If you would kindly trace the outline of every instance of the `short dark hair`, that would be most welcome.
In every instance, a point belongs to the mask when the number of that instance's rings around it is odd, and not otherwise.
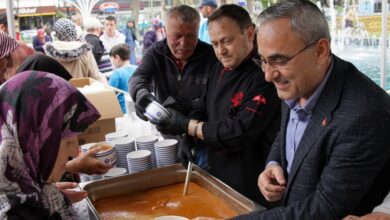
[[[116,57],[114,56],[118,55],[122,61],[124,61],[129,60],[130,56],[130,50],[127,44],[119,44],[115,46],[110,50],[109,55],[111,57]]]
[[[252,25],[253,25],[251,18],[249,14],[245,9],[240,6],[233,4],[225,4],[227,5],[223,5],[216,10],[208,19],[208,24],[211,22],[216,21],[222,18],[226,17],[232,20],[237,23],[241,31],[243,31],[248,27]]]
[[[116,18],[115,17],[110,15],[111,16],[108,16],[104,19],[107,21],[114,21],[116,24]]]
[[[6,28],[8,26],[7,19],[7,15],[4,11],[3,13],[0,13],[0,24],[3,24]]]

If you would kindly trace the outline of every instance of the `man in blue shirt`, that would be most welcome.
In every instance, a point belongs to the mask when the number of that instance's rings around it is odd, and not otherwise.
[[[199,9],[202,15],[203,19],[200,26],[199,31],[199,39],[202,40],[202,41],[210,44],[210,38],[208,30],[208,17],[209,17],[213,14],[217,7],[217,4],[215,0],[202,0],[201,4],[199,5]]]
[[[323,14],[316,5],[307,0],[282,1],[266,9],[259,15],[257,40],[260,59],[255,60],[263,70],[267,81],[274,83],[279,97],[283,100],[281,128],[268,156],[266,169],[260,174],[258,184],[263,195],[269,201],[279,201],[282,206],[263,212],[237,217],[237,219],[300,220],[334,220],[341,219],[348,214],[361,215],[369,212],[382,201],[389,191],[390,183],[388,176],[390,172],[390,98],[387,93],[350,63],[339,58],[331,53],[329,27]]]

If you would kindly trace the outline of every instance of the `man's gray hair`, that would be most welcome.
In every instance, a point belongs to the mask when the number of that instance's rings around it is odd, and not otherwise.
[[[200,17],[199,12],[195,9],[187,5],[178,5],[180,6],[175,6],[169,9],[167,12],[166,16],[167,20],[171,18],[176,17],[180,18],[182,22],[189,23],[197,22],[198,24],[200,21]]]
[[[331,40],[330,32],[329,31],[329,27],[324,15],[315,4],[307,0],[285,0],[271,6],[263,11],[258,17],[258,27],[267,22],[275,19],[284,18],[290,18],[290,24],[291,30],[295,32],[303,38],[305,44],[308,44],[320,38],[325,38]]]
[[[102,24],[99,19],[95,18],[96,17],[92,17],[88,19],[87,20],[84,26],[84,27],[87,32],[93,32],[99,28],[102,28]]]

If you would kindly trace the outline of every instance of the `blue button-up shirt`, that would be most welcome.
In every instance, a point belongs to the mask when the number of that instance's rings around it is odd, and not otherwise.
[[[287,164],[287,172],[290,173],[291,167],[294,157],[294,155],[300,142],[304,132],[309,122],[319,97],[329,77],[330,73],[333,68],[333,61],[329,68],[324,79],[316,89],[305,104],[304,106],[300,106],[297,99],[291,100],[285,100],[285,104],[286,103],[290,109],[290,115],[289,120],[287,125],[286,136],[286,143],[285,148]]]

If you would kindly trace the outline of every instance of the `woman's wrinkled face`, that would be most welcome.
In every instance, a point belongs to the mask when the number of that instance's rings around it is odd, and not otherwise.
[[[6,72],[8,68],[12,67],[13,63],[12,61],[12,57],[11,54],[8,54],[8,55],[0,59],[0,75],[3,77]]]
[[[62,176],[65,172],[65,165],[70,157],[77,157],[78,155],[79,149],[79,145],[77,135],[72,135],[72,136],[64,138],[61,141],[55,164],[51,173],[47,181],[50,182],[59,182]]]

